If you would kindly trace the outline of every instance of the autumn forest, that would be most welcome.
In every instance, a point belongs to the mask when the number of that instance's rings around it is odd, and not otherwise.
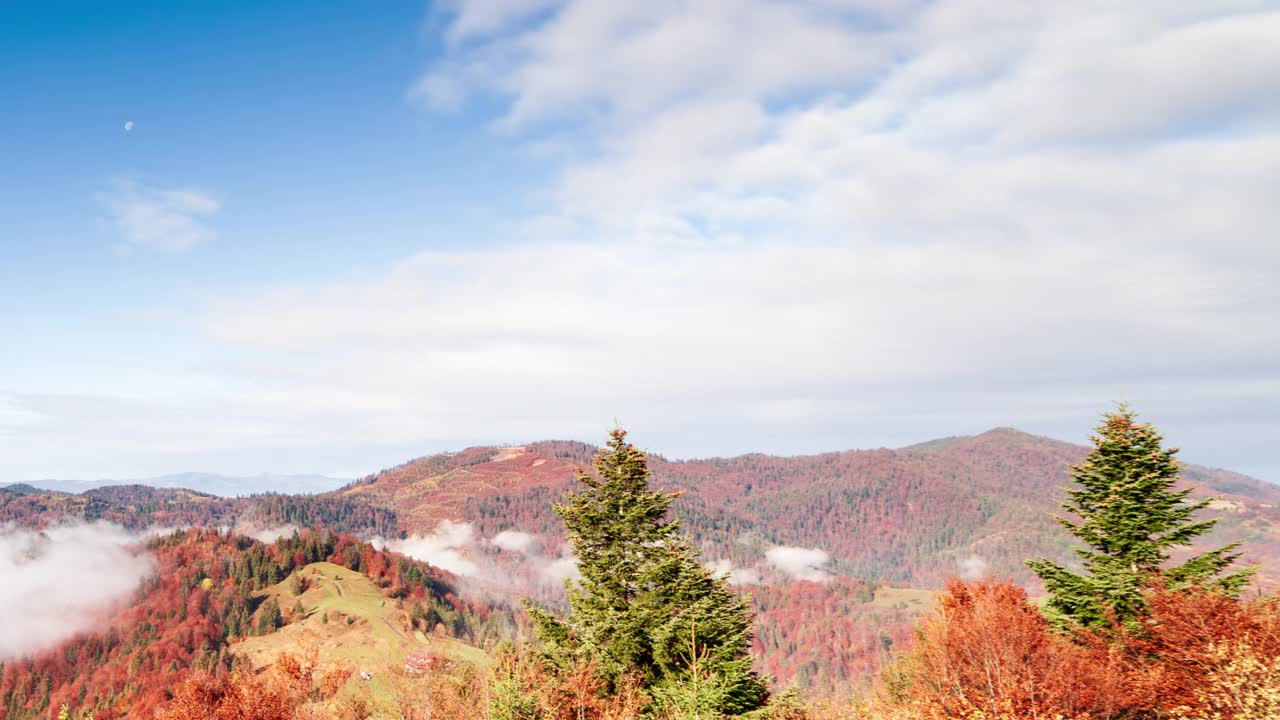
[[[1092,448],[1069,464],[1056,521],[1072,553],[1021,538],[994,554],[988,540],[984,567],[944,566],[928,549],[1007,511],[978,496],[976,521],[952,511],[947,522],[927,508],[964,489],[935,489],[901,464],[956,448],[976,477],[991,465],[993,438],[953,440],[895,455],[814,458],[814,481],[794,485],[780,461],[762,457],[713,462],[731,471],[709,476],[707,463],[673,464],[640,451],[617,429],[602,451],[566,443],[438,456],[377,473],[330,495],[221,499],[189,492],[118,486],[70,496],[21,486],[2,490],[0,512],[36,531],[70,521],[111,521],[132,529],[155,528],[130,551],[153,558],[154,566],[129,600],[57,647],[0,664],[0,707],[7,718],[207,718],[226,719],[483,717],[498,720],[781,718],[941,718],[1115,720],[1126,718],[1270,718],[1280,713],[1280,603],[1269,592],[1274,570],[1247,564],[1267,538],[1233,512],[1224,535],[1212,508],[1223,503],[1186,483],[1187,471],[1156,429],[1123,405],[1096,428]],[[456,567],[452,555],[416,561],[417,525],[459,511],[489,542]],[[909,514],[883,529],[878,547],[861,532],[839,537],[850,516],[828,514],[840,504],[871,517],[892,491],[923,506],[919,530]],[[782,560],[751,566],[751,537],[763,527],[777,538],[821,538],[839,559]],[[785,510],[743,512],[753,495],[783,486],[801,507],[790,535],[777,529]],[[574,570],[555,584],[542,577],[559,536]],[[1193,468],[1189,471],[1251,498],[1267,489]],[[1004,457],[1044,444],[1003,431],[994,437]],[[841,465],[884,466],[898,469],[863,471],[861,483],[839,482]],[[257,540],[247,528],[270,525],[297,529]],[[506,580],[480,582],[476,563],[489,563]],[[1008,564],[1018,547],[1040,551]],[[416,505],[401,501],[408,490],[422,494]],[[874,547],[905,554],[877,559]]]

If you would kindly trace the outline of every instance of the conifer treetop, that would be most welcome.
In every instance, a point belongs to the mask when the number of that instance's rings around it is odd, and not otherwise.
[[[553,507],[564,521],[567,537],[577,557],[580,579],[566,584],[571,612],[563,618],[530,606],[531,617],[549,659],[562,668],[586,661],[603,672],[612,683],[631,678],[663,697],[706,673],[714,676],[720,693],[714,702],[723,714],[736,715],[759,708],[767,699],[766,684],[753,672],[749,652],[753,619],[748,603],[729,589],[726,582],[699,563],[675,519],[666,518],[679,493],[650,489],[646,455],[627,441],[626,431],[614,428],[604,449],[595,457],[594,474],[579,472],[578,479],[584,488]]]
[[[1175,456],[1179,449],[1165,446],[1163,437],[1151,424],[1138,422],[1137,413],[1122,403],[1115,412],[1105,414],[1092,439],[1093,449],[1086,458],[1070,470],[1076,486],[1067,490],[1068,501],[1060,504],[1072,515],[1057,520],[1086,546],[1075,548],[1088,574],[1080,576],[1044,558],[1027,563],[1043,579],[1050,594],[1049,607],[1063,621],[1096,628],[1114,619],[1135,620],[1144,613],[1143,590],[1156,583],[1172,590],[1192,586],[1210,587],[1233,595],[1241,591],[1253,569],[1224,573],[1239,557],[1237,542],[1170,567],[1171,551],[1210,531],[1217,521],[1194,519],[1211,501],[1188,502],[1191,487],[1178,488],[1181,472]]]

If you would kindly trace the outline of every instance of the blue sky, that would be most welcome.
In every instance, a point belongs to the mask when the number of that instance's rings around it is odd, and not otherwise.
[[[1280,480],[1273,444],[1280,427],[1280,293],[1277,289],[1280,174],[1280,11],[1268,2],[1033,5],[1014,11],[978,0],[645,3],[561,0],[458,0],[448,3],[30,3],[0,13],[0,479],[131,477],[185,471],[365,473],[419,454],[466,445],[563,437],[593,440],[618,419],[647,447],[675,456],[892,446],[1006,424],[1079,442],[1100,411],[1128,399],[1185,448],[1184,457]]]

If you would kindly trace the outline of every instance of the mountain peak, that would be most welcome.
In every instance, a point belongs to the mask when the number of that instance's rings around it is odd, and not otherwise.
[[[1048,438],[1037,436],[1009,426],[998,426],[974,435],[958,435],[941,437],[902,447],[899,450],[913,452],[927,452],[943,450],[967,443],[989,441],[1011,441],[1024,442],[1028,440],[1058,442]]]
[[[1037,437],[1032,434],[1010,426],[997,426],[979,434],[980,436],[993,435],[1009,435],[1016,436]]]

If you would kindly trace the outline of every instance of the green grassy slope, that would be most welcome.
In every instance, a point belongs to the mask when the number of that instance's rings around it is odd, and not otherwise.
[[[233,652],[248,659],[255,669],[269,665],[282,653],[302,654],[312,649],[317,651],[321,670],[326,671],[344,665],[354,668],[356,674],[343,692],[359,694],[373,702],[377,716],[391,713],[397,692],[406,682],[402,668],[406,656],[419,651],[433,652],[452,659],[478,664],[488,663],[488,656],[480,649],[450,638],[427,636],[411,629],[407,612],[364,575],[331,563],[321,562],[308,565],[297,571],[307,583],[307,589],[299,597],[292,593],[293,576],[262,591],[261,597],[275,596],[289,623],[271,634],[243,639],[230,647]],[[301,617],[292,617],[289,612],[300,601],[304,612]],[[361,679],[361,672],[371,673],[372,680]]]

